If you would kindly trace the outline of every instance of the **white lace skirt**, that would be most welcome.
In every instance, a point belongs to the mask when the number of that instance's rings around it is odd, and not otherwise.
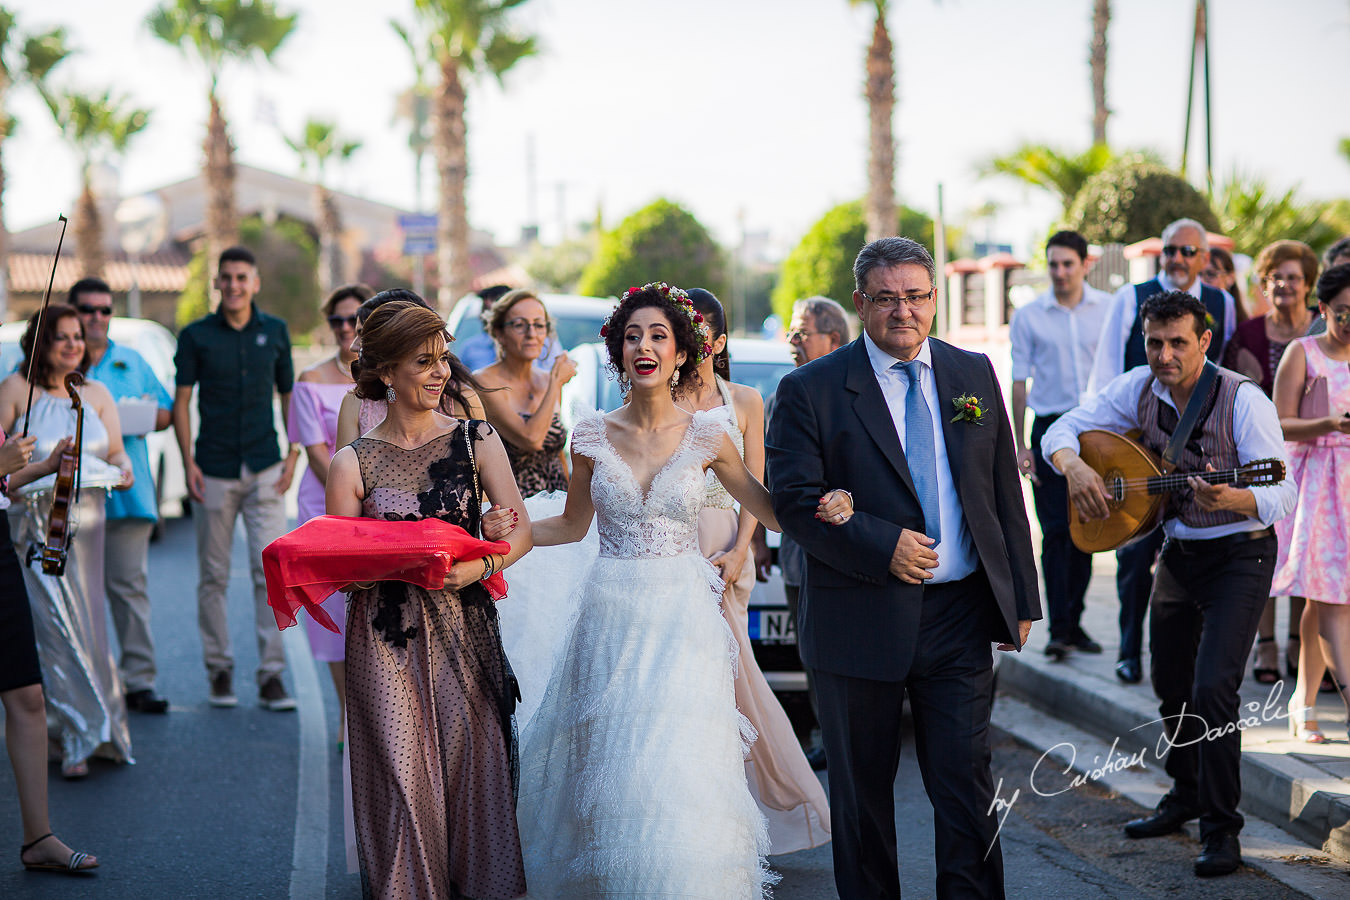
[[[524,733],[518,814],[530,897],[653,896],[722,900],[760,898],[771,878],[762,860],[768,845],[765,823],[747,786],[743,759],[754,731],[734,707],[732,636],[717,607],[722,584],[709,564],[696,553],[671,558],[631,559],[598,558],[580,588],[574,622],[540,708]]]

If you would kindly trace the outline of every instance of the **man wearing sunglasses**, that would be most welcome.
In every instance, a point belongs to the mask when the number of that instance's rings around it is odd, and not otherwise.
[[[1122,287],[1111,300],[1094,359],[1088,394],[1095,394],[1119,374],[1147,363],[1142,322],[1138,312],[1147,298],[1168,291],[1180,291],[1198,299],[1206,307],[1213,337],[1206,354],[1217,365],[1236,328],[1236,305],[1231,294],[1204,284],[1198,276],[1209,263],[1207,231],[1201,223],[1184,217],[1169,224],[1162,232],[1163,249],[1158,276],[1147,281]],[[1123,683],[1140,683],[1143,625],[1153,581],[1152,568],[1164,537],[1161,528],[1145,538],[1117,551],[1117,590],[1120,603],[1119,624],[1121,634],[1116,674]]]
[[[148,544],[159,513],[144,432],[123,433],[123,442],[136,478],[131,490],[107,492],[104,567],[105,589],[121,652],[119,669],[126,693],[127,708],[133,712],[165,714],[170,703],[156,692],[156,666],[148,591]],[[86,377],[104,384],[118,402],[152,400],[156,406],[152,431],[167,428],[171,420],[172,398],[143,357],[133,349],[115,344],[108,336],[114,305],[109,285],[99,278],[85,278],[72,285],[67,300],[78,312],[84,328],[90,364]]]

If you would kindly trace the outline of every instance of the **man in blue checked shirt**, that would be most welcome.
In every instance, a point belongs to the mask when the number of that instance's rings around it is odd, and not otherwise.
[[[135,483],[130,490],[110,492],[106,503],[105,587],[121,651],[119,670],[125,686],[127,707],[134,712],[165,714],[170,704],[155,691],[156,669],[147,583],[148,544],[159,513],[144,434],[123,434],[123,442],[135,474]],[[113,306],[109,284],[97,278],[85,278],[71,287],[67,301],[80,313],[91,366],[86,376],[105,385],[116,400],[149,399],[156,404],[153,430],[162,430],[170,424],[172,399],[145,359],[133,349],[113,344],[108,335]]]

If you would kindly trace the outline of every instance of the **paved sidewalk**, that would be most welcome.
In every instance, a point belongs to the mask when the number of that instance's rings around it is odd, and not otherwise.
[[[1316,745],[1294,740],[1289,733],[1287,705],[1292,679],[1269,686],[1252,681],[1249,662],[1241,691],[1244,718],[1242,748],[1243,811],[1276,825],[1343,862],[1350,862],[1350,743],[1346,734],[1346,711],[1336,694],[1319,694],[1318,720],[1330,743]],[[1149,684],[1147,650],[1143,662],[1144,680],[1135,686],[1122,683],[1114,674],[1119,635],[1114,553],[1096,554],[1083,622],[1084,629],[1105,648],[1101,656],[1075,653],[1063,662],[1053,662],[1042,654],[1048,638],[1047,622],[1037,622],[1026,649],[1021,654],[1000,654],[999,689],[1062,721],[1070,723],[1109,742],[1118,739],[1115,761],[1142,751],[1142,766],[1163,777],[1159,748],[1163,749],[1157,700]],[[1276,635],[1286,635],[1287,602],[1277,603]],[[1091,763],[1080,758],[1075,768],[1106,765],[1107,758]]]

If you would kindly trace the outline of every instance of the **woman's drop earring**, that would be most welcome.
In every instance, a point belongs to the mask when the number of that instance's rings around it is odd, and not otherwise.
[[[396,393],[392,385],[387,385],[385,397],[388,404],[394,404],[396,401]]]

